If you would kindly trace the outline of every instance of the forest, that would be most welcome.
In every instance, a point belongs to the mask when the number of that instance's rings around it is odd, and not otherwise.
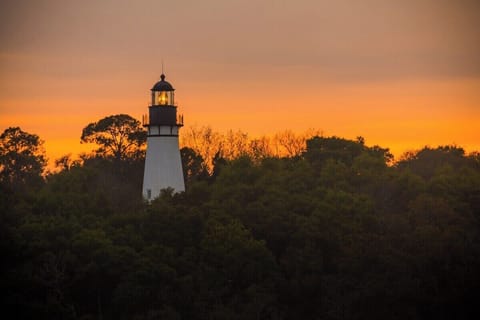
[[[275,136],[251,139],[243,132],[217,133],[207,126],[183,132],[181,154],[187,191],[178,194],[167,188],[150,204],[141,198],[146,134],[139,121],[127,115],[112,115],[89,124],[79,134],[81,141],[95,146],[91,153],[77,156],[67,155],[55,160],[56,168],[48,167],[43,142],[39,136],[16,127],[7,128],[0,136],[0,189],[1,311],[9,319],[352,319],[479,319],[480,311],[475,297],[480,287],[480,152],[467,153],[459,146],[451,145],[421,148],[394,159],[388,148],[369,146],[362,137],[352,140],[315,132],[297,136],[288,130]]]

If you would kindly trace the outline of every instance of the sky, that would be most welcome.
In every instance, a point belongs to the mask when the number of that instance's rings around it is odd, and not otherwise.
[[[125,113],[139,119],[147,112],[151,88],[162,72],[162,59],[167,80],[175,87],[179,113],[183,113],[186,127],[208,125],[217,131],[242,130],[253,136],[267,135],[288,129],[299,133],[314,128],[324,133],[352,139],[362,135],[368,144],[389,147],[398,158],[403,152],[429,146],[456,144],[469,151],[480,150],[480,2],[476,0],[329,0],[168,0],[82,0],[0,0],[0,131],[12,126],[20,126],[24,131],[37,134],[44,140],[48,157],[52,160],[66,154],[88,151],[93,147],[80,144],[82,127],[109,115]]]

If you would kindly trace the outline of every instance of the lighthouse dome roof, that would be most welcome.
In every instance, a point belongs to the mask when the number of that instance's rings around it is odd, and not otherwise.
[[[161,76],[161,80],[156,83],[152,88],[151,91],[173,91],[175,90],[171,84],[169,82],[165,81],[165,76],[163,73]]]

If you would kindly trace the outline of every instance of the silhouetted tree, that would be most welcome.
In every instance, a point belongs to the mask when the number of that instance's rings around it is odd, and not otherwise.
[[[193,181],[199,179],[204,179],[208,177],[208,170],[206,165],[202,157],[191,148],[183,147],[180,151],[182,163],[184,178],[187,185]]]
[[[142,127],[139,121],[126,114],[121,114],[106,117],[96,122],[90,123],[83,129],[81,137],[81,142],[94,143],[100,147],[95,152],[99,155],[106,157],[110,156],[118,160],[122,160],[130,158],[136,159],[143,153],[142,148],[145,144],[146,140],[146,132]]]
[[[413,152],[407,152],[397,164],[397,166],[403,169],[407,168],[416,174],[428,179],[434,175],[436,170],[442,166],[450,166],[454,168],[458,168],[468,163],[468,159],[465,155],[464,149],[457,146],[440,146],[436,148],[425,147],[419,151]]]
[[[42,180],[42,174],[46,164],[46,159],[43,147],[43,142],[38,135],[25,132],[18,127],[9,127],[0,136],[0,181],[9,185],[16,190],[25,188],[38,187]]]

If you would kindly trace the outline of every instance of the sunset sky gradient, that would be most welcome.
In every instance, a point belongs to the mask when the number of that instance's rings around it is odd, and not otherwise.
[[[216,130],[240,129],[254,136],[273,133],[287,129],[302,132],[310,128],[322,130],[324,134],[352,138],[362,135],[368,145],[378,144],[392,149],[397,157],[403,152],[429,145],[457,144],[469,151],[480,150],[480,2],[475,0],[404,0],[400,1],[358,0],[202,0],[80,1],[58,0],[1,0],[0,5],[0,131],[13,125],[39,135],[46,143],[47,154],[52,160],[68,153],[76,154],[92,148],[80,144],[81,129],[89,123],[113,114],[126,113],[139,119],[147,110],[150,88],[159,79],[163,57],[167,79],[176,89],[176,100],[188,126],[210,125]]]

